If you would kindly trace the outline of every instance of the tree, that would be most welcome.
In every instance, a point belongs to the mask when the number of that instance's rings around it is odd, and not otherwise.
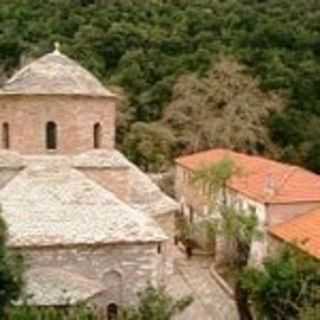
[[[202,188],[202,190],[206,190],[207,199],[215,213],[208,221],[209,229],[217,235],[214,236],[221,236],[226,241],[227,245],[228,258],[226,262],[228,266],[235,270],[236,275],[235,288],[235,294],[240,320],[249,320],[253,319],[250,308],[248,292],[241,284],[240,276],[247,266],[249,261],[252,243],[260,238],[259,223],[257,216],[252,212],[248,212],[236,205],[233,198],[227,190],[228,184],[233,177],[241,174],[241,168],[237,168],[231,159],[226,158],[217,163],[204,168],[194,174],[193,181],[195,185]]]
[[[259,153],[276,154],[277,149],[270,137],[267,122],[271,115],[282,110],[285,105],[284,100],[274,94],[265,92],[260,89],[258,81],[252,78],[245,67],[233,59],[229,58],[220,58],[209,71],[206,77],[200,78],[194,75],[183,76],[179,78],[174,88],[172,101],[167,108],[164,115],[164,122],[175,134],[179,148],[183,152],[193,152],[214,147],[226,147],[240,151],[252,153]]]
[[[312,317],[319,311],[320,299],[320,273],[319,262],[292,247],[285,247],[276,255],[268,258],[264,263],[263,268],[248,268],[242,275],[241,281],[242,287],[248,291],[254,307],[260,319],[280,320],[291,319],[303,320],[310,319],[317,319]]]
[[[146,289],[139,294],[139,300],[138,305],[130,308],[124,311],[123,318],[120,320],[171,320],[176,315],[180,313],[188,307],[192,302],[192,297],[187,297],[176,300],[167,294],[163,288],[157,289],[149,285]]]
[[[305,128],[309,127],[311,119],[320,120],[319,59],[320,46],[319,35],[319,18],[320,2],[315,0],[270,0],[266,1],[256,0],[219,0],[215,1],[201,0],[189,2],[185,0],[167,1],[148,1],[82,0],[59,0],[53,1],[29,0],[2,0],[0,10],[0,60],[1,80],[11,75],[20,65],[24,57],[34,58],[50,51],[54,41],[62,42],[62,51],[79,61],[107,85],[114,84],[123,88],[128,95],[128,111],[131,117],[130,125],[137,122],[154,122],[161,121],[172,98],[174,84],[179,77],[190,73],[195,75],[181,78],[180,85],[185,79],[187,87],[211,69],[210,61],[220,53],[231,56],[245,64],[264,89],[275,91],[285,91],[289,99],[287,107],[281,115],[261,124],[263,128],[271,129],[273,144],[291,150],[285,154],[291,162],[299,159],[300,163],[311,168],[320,166],[304,159],[308,154],[301,154],[301,144],[311,141],[304,134]],[[176,147],[178,151],[189,150],[188,141],[193,141],[192,150],[199,146],[214,145],[209,130],[195,131],[199,126],[191,123],[189,132],[174,128],[180,142]],[[254,147],[255,141],[249,134],[248,142],[244,142],[246,150],[269,151],[270,141],[258,140],[258,146]],[[238,120],[230,129],[240,132],[246,128]],[[192,121],[182,113],[176,124]],[[225,137],[231,136],[226,127],[222,127]],[[258,100],[253,113],[260,111],[260,104]],[[233,142],[237,148],[238,137],[232,137]],[[203,144],[196,135],[204,138]],[[219,128],[220,119],[214,126]],[[195,110],[195,119],[200,119]],[[210,120],[205,124],[210,127]]]
[[[147,124],[142,122],[137,122],[131,126],[131,128],[124,142],[124,148],[129,158],[145,170],[148,171],[158,172],[168,167],[172,158],[173,148],[175,141],[175,139],[170,130],[158,123]]]
[[[23,266],[21,257],[14,254],[7,248],[7,229],[4,221],[0,216],[0,318],[3,319],[6,312],[7,307],[9,307],[13,301],[19,298],[21,291],[23,282],[22,277]]]

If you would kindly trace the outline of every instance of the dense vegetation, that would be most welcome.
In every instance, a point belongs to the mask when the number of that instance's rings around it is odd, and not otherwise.
[[[320,320],[319,308],[320,304],[320,280],[319,261],[315,261],[309,256],[297,251],[291,247],[286,247],[279,251],[277,255],[268,258],[264,263],[264,268],[246,270],[242,275],[242,286],[247,289],[253,305],[259,319],[282,320],[290,319],[305,320]]]
[[[125,113],[121,118],[119,141],[121,146],[130,146],[129,156],[144,166],[145,157],[139,157],[140,140],[150,135],[158,141],[160,155],[164,149],[169,160],[179,152],[187,152],[176,140],[175,132],[162,121],[166,110],[172,99],[174,84],[186,74],[193,73],[193,77],[203,77],[220,55],[227,55],[247,65],[252,75],[264,90],[281,91],[288,96],[285,111],[273,113],[263,124],[272,140],[282,151],[278,156],[320,171],[320,23],[320,2],[316,0],[158,0],[149,1],[129,0],[57,0],[53,1],[31,0],[2,0],[0,8],[0,62],[3,76],[10,74],[22,63],[51,50],[53,41],[60,41],[64,51],[95,73],[105,84],[123,87],[125,93],[124,104]],[[162,158],[152,155],[151,160],[157,163],[149,169],[158,169],[162,164]],[[240,127],[235,136],[241,135]],[[254,152],[262,152],[258,147]],[[165,136],[165,143],[160,139]]]
[[[0,319],[4,318],[7,308],[11,305],[13,300],[17,300],[20,295],[23,282],[22,276],[23,266],[22,258],[17,255],[12,253],[7,247],[7,228],[5,223],[0,216]]]

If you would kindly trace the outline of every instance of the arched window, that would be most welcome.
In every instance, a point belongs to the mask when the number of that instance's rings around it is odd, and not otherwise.
[[[9,125],[6,121],[2,126],[2,147],[5,149],[9,149],[10,147],[10,138]]]
[[[110,320],[117,320],[118,316],[118,306],[116,304],[112,303],[108,305],[107,310],[107,319]]]
[[[97,149],[101,148],[101,142],[102,128],[100,123],[95,123],[94,126],[93,139],[94,137],[94,148]]]
[[[57,147],[57,127],[56,123],[52,122],[48,122],[46,126],[46,148],[50,150],[56,149]]]

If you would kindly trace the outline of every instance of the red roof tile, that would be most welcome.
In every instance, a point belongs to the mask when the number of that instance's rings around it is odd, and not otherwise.
[[[299,167],[289,165],[256,156],[251,156],[223,149],[215,149],[204,152],[202,152],[176,159],[176,163],[181,166],[193,171],[216,163],[226,158],[231,159],[240,170],[240,174],[234,177],[229,183],[229,187],[243,194],[260,202],[267,203],[280,203],[305,202],[320,202],[320,176]]]
[[[301,249],[311,255],[315,257],[320,259],[320,208],[317,209],[305,214],[295,218],[291,219],[290,221],[273,227],[269,230],[272,235],[284,241],[289,243],[293,243]]]

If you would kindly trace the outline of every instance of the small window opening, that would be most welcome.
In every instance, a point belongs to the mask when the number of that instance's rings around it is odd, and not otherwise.
[[[57,149],[57,125],[53,122],[48,122],[46,126],[46,146],[48,150],[52,150]]]
[[[194,210],[193,206],[190,206],[189,211],[189,220],[190,224],[193,224],[194,220]]]
[[[4,124],[3,122],[2,131],[2,145],[4,149],[9,149],[10,147],[10,140],[9,125],[6,121]]]
[[[94,123],[94,148],[97,149],[101,148],[101,140],[102,132],[102,128],[100,123],[96,123],[95,125]]]
[[[256,208],[255,206],[251,205],[249,205],[249,210],[251,214],[256,214],[257,209]]]
[[[118,306],[116,304],[112,303],[108,305],[107,310],[107,319],[110,320],[117,320],[118,318]]]
[[[160,254],[162,253],[162,248],[161,244],[158,244],[157,249],[157,253]]]

